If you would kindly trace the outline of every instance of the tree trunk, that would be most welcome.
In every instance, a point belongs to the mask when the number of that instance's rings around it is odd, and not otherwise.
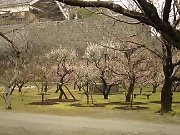
[[[104,99],[108,99],[109,92],[108,91],[108,86],[104,78],[102,77],[101,77],[103,88],[102,92],[104,97]]]
[[[25,82],[21,82],[19,86],[19,84],[17,84],[19,91],[19,92],[23,92],[22,91],[23,86],[28,82],[23,81]]]
[[[45,82],[44,85],[44,90],[43,90],[45,94],[47,93],[48,89],[48,82]]]
[[[90,93],[92,103],[91,101],[91,103],[94,104],[92,93]]]
[[[132,98],[131,100],[132,97],[132,94],[134,89],[135,81],[132,80],[129,86],[128,91],[126,95],[126,102],[131,102]]]
[[[143,90],[141,86],[140,88],[140,94],[142,94],[142,90]]]
[[[89,104],[89,85],[87,80],[86,88],[86,92],[87,100],[87,104]]]
[[[44,101],[44,93],[42,93],[42,104]]]
[[[17,84],[14,84],[11,89],[10,95],[12,95],[13,91],[14,92],[16,85]]]
[[[9,93],[10,89],[8,85],[6,86],[5,87],[5,97],[6,109],[12,109],[11,104],[10,91]]]
[[[89,94],[86,94],[87,98],[87,104],[89,104]]]
[[[62,90],[62,86],[59,87],[60,92],[59,99],[62,99],[63,94],[64,95],[66,100],[67,99],[68,99],[63,89]]]
[[[152,84],[153,88],[152,93],[156,93],[156,90],[158,86],[158,84]]]
[[[126,102],[130,102],[131,100],[131,94],[133,93],[129,92],[126,94]]]
[[[133,99],[134,101],[133,93],[132,91],[131,98],[131,107],[134,107],[132,106],[133,104]]]
[[[172,111],[172,94],[173,96],[172,89],[172,81],[168,78],[166,78],[164,82],[163,87],[161,93],[161,107],[160,112],[163,112],[161,113],[165,112]]]
[[[107,90],[108,92],[107,88],[108,89],[106,85],[103,89],[103,93],[104,99],[108,99],[108,93]]]
[[[5,86],[4,90],[5,96],[6,105],[6,109],[12,109],[11,104],[10,92],[10,88],[15,82],[17,78],[19,73],[19,68],[20,58],[18,55],[16,58],[15,69],[15,73],[11,80],[10,79],[10,83],[9,81]]]
[[[0,36],[5,39],[5,40],[11,44],[11,48],[15,54],[16,61],[15,62],[15,71],[14,75],[10,81],[11,82],[8,82],[5,86],[4,90],[5,96],[6,105],[6,109],[12,109],[11,105],[10,92],[10,87],[13,85],[17,78],[19,73],[20,57],[20,53],[17,47],[14,43],[13,40],[9,39],[7,36],[2,33],[0,33]]]
[[[77,83],[78,90],[81,91],[82,86],[80,84],[78,85]]]
[[[161,108],[159,112],[166,113],[164,112],[172,111],[172,84],[173,82],[171,78],[172,78],[172,76],[174,68],[172,62],[172,52],[170,44],[166,43],[162,45],[163,49],[164,56],[163,63],[163,69],[164,75],[165,77],[164,82],[161,93]]]

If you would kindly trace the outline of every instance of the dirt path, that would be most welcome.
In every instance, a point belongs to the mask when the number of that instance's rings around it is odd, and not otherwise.
[[[148,122],[142,122],[133,120],[121,119],[110,118],[106,119],[92,118],[85,117],[69,116],[43,115],[45,114],[22,113],[11,111],[7,110],[9,111],[0,111],[0,135],[179,135],[179,128],[180,128],[178,124],[171,124],[165,123],[167,124]]]

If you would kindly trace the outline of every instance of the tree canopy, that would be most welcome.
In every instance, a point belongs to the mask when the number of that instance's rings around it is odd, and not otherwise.
[[[99,1],[101,0],[93,1],[71,0],[58,0],[58,1],[72,6],[87,7],[100,7],[107,8],[113,11],[129,17],[133,18],[137,20],[141,23],[143,23],[152,27],[156,29],[157,33],[158,31],[166,41],[179,50],[180,48],[180,30],[178,29],[178,25],[180,22],[180,16],[179,18],[180,13],[180,9],[179,2],[176,0],[164,0],[163,3],[163,7],[160,12],[162,13],[160,14],[158,13],[158,9],[159,10],[151,0],[150,1],[144,0],[133,0],[129,1],[136,5],[138,9],[134,10],[136,9],[127,8],[118,4],[113,3],[115,2],[105,1]],[[173,16],[173,21],[171,21],[170,16]]]

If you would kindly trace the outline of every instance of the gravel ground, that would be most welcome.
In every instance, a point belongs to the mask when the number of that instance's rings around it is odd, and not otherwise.
[[[179,124],[171,123],[161,123],[142,121],[132,120],[120,118],[94,118],[74,116],[65,116],[49,115],[43,114],[25,113],[21,113],[13,111],[0,111],[0,135],[179,135]]]

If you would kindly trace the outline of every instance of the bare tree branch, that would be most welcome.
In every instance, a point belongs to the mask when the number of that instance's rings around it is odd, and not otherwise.
[[[174,0],[174,3],[176,7],[179,14],[180,16],[180,3],[178,3],[178,0]]]
[[[172,76],[171,79],[172,82],[176,81],[180,81],[180,77],[174,76]]]
[[[173,64],[172,66],[174,67],[180,65],[180,59],[179,61]]]
[[[20,52],[19,52],[18,48],[14,45],[13,41],[10,39],[4,34],[0,32],[0,36],[10,43],[12,48],[16,55],[16,57],[19,57]]]
[[[165,3],[163,14],[163,21],[167,23],[168,23],[170,11],[171,11],[171,6],[172,0],[166,0]]]

